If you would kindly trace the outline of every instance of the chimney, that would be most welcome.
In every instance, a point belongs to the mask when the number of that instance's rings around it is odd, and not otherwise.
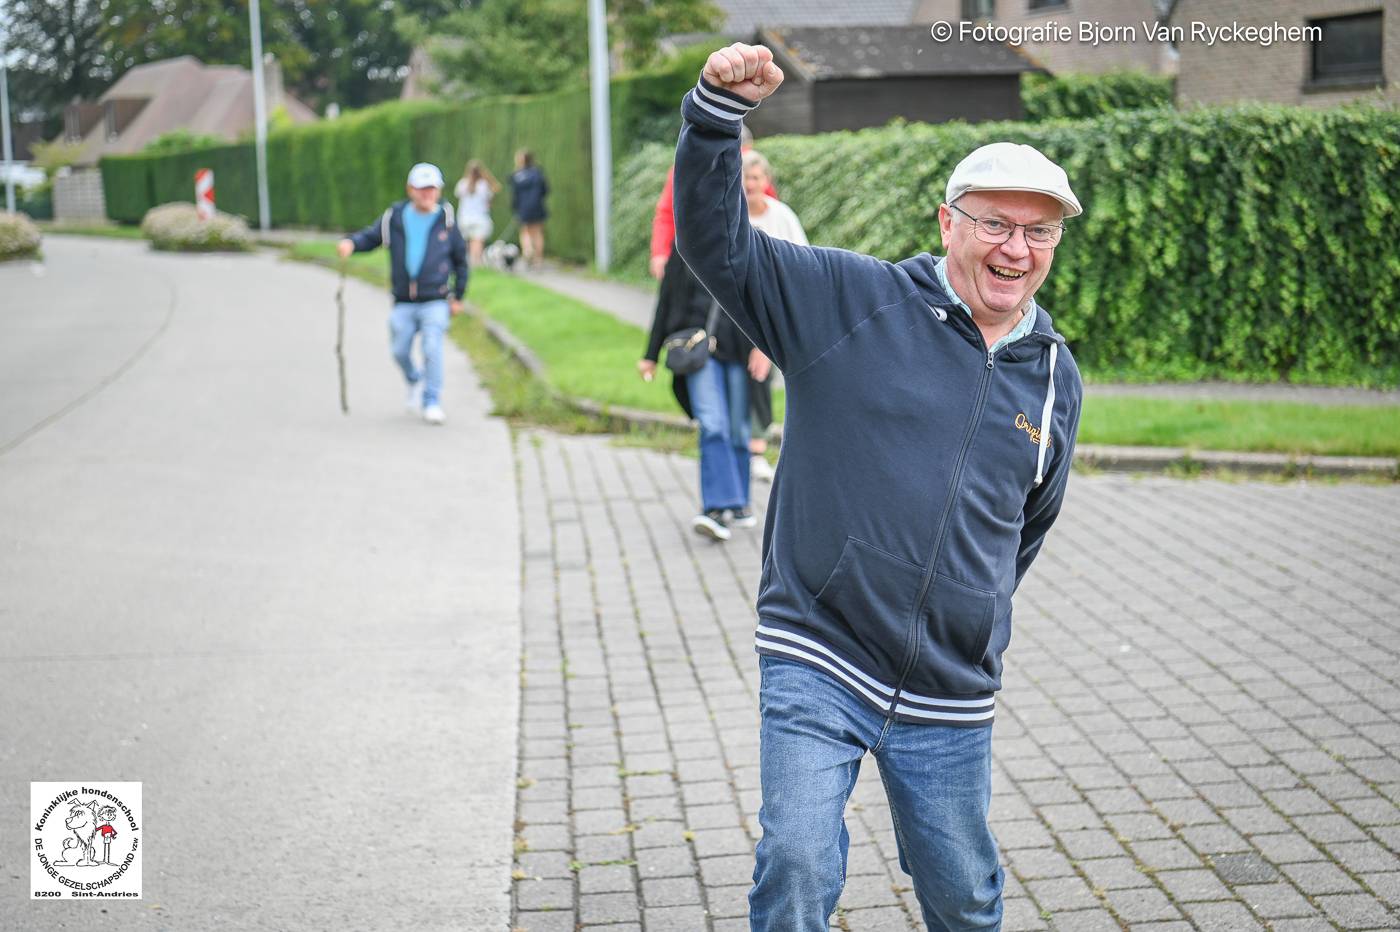
[[[265,53],[263,63],[263,75],[267,110],[270,118],[273,111],[283,105],[284,91],[282,69],[275,55],[271,53]]]

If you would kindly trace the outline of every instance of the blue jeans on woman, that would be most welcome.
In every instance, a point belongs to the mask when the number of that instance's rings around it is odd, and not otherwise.
[[[1001,929],[1003,873],[987,819],[991,794],[991,728],[896,722],[863,702],[829,675],[803,663],[760,655],[761,767],[762,801],[759,818],[763,829],[749,902],[752,932],[825,932],[845,882],[849,839],[843,815],[865,753],[874,755],[889,800],[902,870],[910,875],[929,932]]]
[[[703,511],[746,508],[749,503],[750,469],[749,449],[748,374],[746,366],[738,362],[719,361],[711,357],[702,369],[687,376],[687,388],[693,413],[700,426],[700,480]]]
[[[450,321],[449,303],[444,299],[422,302],[400,302],[394,304],[390,318],[391,347],[393,355],[409,384],[414,385],[426,377],[422,401],[425,408],[439,402],[443,381],[443,352],[444,336]],[[412,359],[412,345],[414,336],[421,333],[421,352],[424,360],[423,372],[419,370]]]

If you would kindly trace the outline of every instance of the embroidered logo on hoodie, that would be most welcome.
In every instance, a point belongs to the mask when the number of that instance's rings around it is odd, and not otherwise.
[[[1040,443],[1041,429],[1033,425],[1023,413],[1018,413],[1015,420],[1015,427],[1020,430],[1026,432],[1031,443],[1036,444]],[[1053,435],[1046,435],[1046,446],[1053,445]]]

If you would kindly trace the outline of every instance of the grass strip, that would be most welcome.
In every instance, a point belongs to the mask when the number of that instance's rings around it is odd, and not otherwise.
[[[143,239],[140,226],[64,221],[44,221],[35,223],[44,235],[75,235],[125,239]]]
[[[1400,406],[1324,406],[1287,402],[1237,402],[1129,397],[1090,397],[1085,400],[1078,442],[1133,446],[1181,447],[1191,449],[1345,456],[1400,456]]]
[[[1087,396],[1079,434],[1079,443],[1314,455],[1365,456],[1400,456],[1400,406],[1324,406],[1286,402],[1223,401]],[[646,339],[641,330],[583,303],[516,276],[485,269],[472,272],[471,300],[531,348],[547,369],[550,384],[563,393],[616,405],[670,413],[677,410],[665,375],[650,383],[641,382],[634,369]],[[378,285],[387,284],[387,269],[383,255],[353,255],[349,266]],[[335,263],[333,243],[302,243],[292,248],[293,255]],[[782,392],[774,392],[775,418],[781,422],[783,407]]]

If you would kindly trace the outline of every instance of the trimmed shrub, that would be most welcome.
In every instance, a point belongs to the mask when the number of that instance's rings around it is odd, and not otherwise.
[[[145,216],[141,225],[142,232],[155,249],[175,251],[246,251],[253,247],[253,240],[246,222],[241,218],[218,212],[209,220],[201,220],[193,204],[171,203],[152,208]]]
[[[941,252],[937,213],[949,173],[961,158],[981,144],[1004,140],[1032,144],[1065,168],[1086,212],[1071,221],[1039,298],[1068,339],[1083,369],[1099,378],[1274,380],[1330,384],[1400,385],[1400,216],[1400,112],[1363,106],[1324,110],[1255,105],[1216,109],[1122,111],[1087,122],[897,125],[863,131],[762,139],[758,146],[774,165],[779,193],[799,214],[812,241],[897,260],[924,251]],[[651,213],[673,155],[669,147],[647,147],[621,162],[615,212],[614,254],[630,274],[645,275]]]
[[[1068,74],[1054,77],[1039,73],[1023,73],[1021,81],[1021,96],[1026,119],[1035,122],[1053,119],[1083,119],[1097,117],[1116,111],[1171,106],[1174,98],[1173,78],[1132,71],[1095,74]]]
[[[26,214],[0,212],[0,261],[37,256],[41,242],[40,231]]]

